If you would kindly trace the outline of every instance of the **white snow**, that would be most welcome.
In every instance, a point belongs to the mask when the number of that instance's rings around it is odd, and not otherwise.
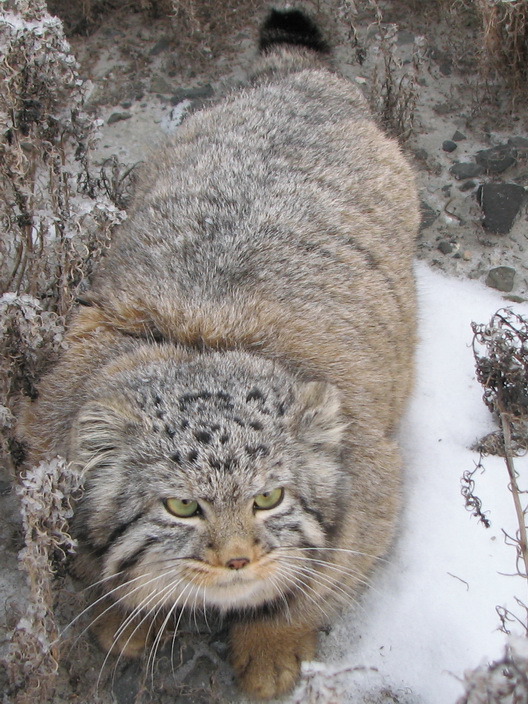
[[[394,701],[380,694],[385,686],[398,693],[398,701],[428,704],[453,704],[463,692],[461,681],[464,671],[501,657],[508,638],[498,630],[500,623],[495,607],[501,604],[522,617],[514,596],[528,602],[528,587],[522,578],[501,575],[515,571],[515,550],[505,545],[502,529],[515,533],[513,502],[507,487],[507,470],[501,457],[484,458],[485,473],[476,473],[476,492],[492,525],[488,530],[466,511],[460,491],[463,471],[474,469],[479,455],[469,449],[474,442],[495,428],[493,418],[481,400],[482,390],[474,375],[471,322],[486,323],[497,309],[509,304],[520,314],[528,315],[528,304],[510,304],[498,293],[476,282],[450,279],[419,263],[417,269],[420,303],[420,318],[416,384],[412,401],[400,434],[405,463],[405,505],[399,538],[387,564],[378,572],[359,609],[344,616],[323,645],[322,659],[349,668],[374,668],[378,671],[345,674],[346,701]],[[516,469],[527,476],[528,458],[517,458]]]

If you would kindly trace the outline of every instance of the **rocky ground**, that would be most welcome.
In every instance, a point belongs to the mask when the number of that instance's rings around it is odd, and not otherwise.
[[[528,298],[527,228],[524,191],[528,181],[528,111],[502,83],[486,79],[480,72],[478,26],[474,17],[460,8],[453,14],[440,14],[433,8],[420,9],[421,3],[381,2],[382,20],[378,21],[371,3],[363,10],[329,0],[319,4],[334,37],[337,68],[363,88],[374,104],[383,105],[374,95],[389,84],[396,98],[389,121],[395,131],[411,131],[403,146],[415,168],[423,204],[423,223],[417,249],[418,257],[448,274],[480,280],[504,293],[508,302]],[[69,38],[87,84],[87,106],[101,118],[101,140],[93,159],[113,190],[126,205],[133,183],[133,171],[178,125],[186,112],[199,107],[243,79],[255,55],[255,34],[262,11],[242,4],[236,17],[226,15],[214,31],[195,40],[179,36],[175,22],[138,13],[115,11],[99,18],[86,36],[73,35]],[[186,703],[239,702],[226,659],[225,633],[203,631],[199,638],[193,634],[194,624],[188,624],[173,653],[169,644],[150,671],[146,662],[104,662],[104,656],[73,628],[61,669],[55,702]],[[5,580],[1,584],[0,598],[5,605],[2,646],[5,652],[7,636],[24,609],[24,578],[16,570],[16,555],[21,543],[15,504],[7,480],[0,482],[0,508]],[[68,584],[61,607],[63,625],[78,611],[80,598]],[[412,702],[412,695],[380,692],[375,702]]]

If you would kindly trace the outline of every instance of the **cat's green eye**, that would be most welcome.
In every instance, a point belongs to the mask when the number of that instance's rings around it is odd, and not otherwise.
[[[185,518],[192,517],[200,513],[200,508],[197,500],[187,499],[170,498],[165,500],[165,507],[170,513],[177,517]]]
[[[284,488],[278,488],[270,491],[259,494],[254,497],[254,509],[267,510],[274,508],[280,504],[284,496]]]

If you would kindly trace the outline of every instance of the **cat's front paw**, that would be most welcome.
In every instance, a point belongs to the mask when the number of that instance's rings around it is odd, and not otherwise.
[[[268,699],[287,693],[295,686],[300,674],[301,662],[314,659],[316,647],[317,633],[312,628],[256,622],[245,624],[240,624],[233,627],[230,634],[231,662],[236,674],[240,687],[253,697]]]
[[[151,623],[142,621],[137,618],[133,619],[120,612],[112,610],[108,612],[101,610],[99,617],[95,619],[90,628],[98,643],[103,650],[114,655],[135,658],[140,657],[153,637],[153,628]]]

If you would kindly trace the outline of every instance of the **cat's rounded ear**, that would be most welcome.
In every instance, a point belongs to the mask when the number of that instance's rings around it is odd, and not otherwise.
[[[335,447],[340,445],[347,425],[342,416],[341,397],[339,389],[335,385],[325,382],[315,381],[302,384],[298,400],[300,404],[300,414],[298,418],[297,431],[299,436],[306,442],[312,445]]]
[[[140,419],[133,411],[124,400],[118,400],[98,401],[90,402],[83,407],[72,429],[72,446],[74,459],[85,465],[95,463],[104,458],[109,460],[113,456],[117,456],[129,444],[131,436],[135,435],[141,423]]]

